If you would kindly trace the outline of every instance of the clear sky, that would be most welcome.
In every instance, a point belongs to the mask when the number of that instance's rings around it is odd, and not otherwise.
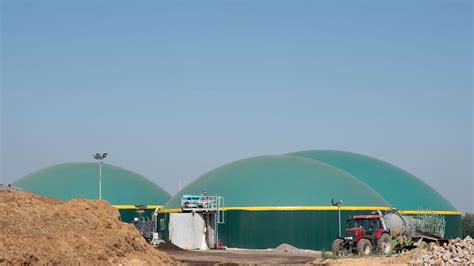
[[[336,149],[366,154],[392,163],[418,176],[445,196],[460,210],[473,212],[473,120],[472,65],[473,1],[133,1],[16,1],[2,0],[1,5],[1,112],[1,182],[11,182],[37,169],[62,162],[93,161],[92,153],[109,152],[107,162],[133,170],[151,179],[171,193],[177,192],[179,180],[185,185],[197,177],[227,162],[253,156],[284,153],[312,149]]]

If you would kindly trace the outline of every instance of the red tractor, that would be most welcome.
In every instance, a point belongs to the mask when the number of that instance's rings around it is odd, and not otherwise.
[[[332,247],[332,251],[334,255],[344,255],[355,252],[361,255],[370,255],[373,251],[387,255],[391,253],[392,249],[392,245],[390,233],[386,228],[385,224],[383,221],[382,215],[357,215],[347,220],[347,229],[345,235],[334,240]]]

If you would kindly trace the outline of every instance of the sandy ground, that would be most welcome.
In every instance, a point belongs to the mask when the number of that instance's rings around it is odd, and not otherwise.
[[[192,265],[204,265],[227,264],[261,265],[278,264],[298,264],[302,265],[313,262],[316,258],[320,257],[320,252],[308,253],[294,253],[280,252],[264,251],[242,250],[219,250],[197,251],[173,250],[166,250],[165,252],[171,257],[180,262]]]
[[[389,257],[380,256],[360,257],[347,256],[334,259],[325,259],[321,257],[321,252],[303,252],[295,253],[271,251],[259,250],[239,250],[217,250],[199,251],[195,250],[191,251],[183,250],[163,250],[172,258],[179,262],[190,265],[206,265],[227,264],[250,265],[273,265],[277,264],[292,265],[353,265],[357,266],[368,265],[400,265],[398,266],[412,265],[408,262],[417,254],[409,253],[402,255],[393,255]]]
[[[192,251],[182,250],[178,248],[170,248],[166,247],[162,250],[179,262],[191,265],[211,265],[222,264],[255,265],[272,265],[276,264],[307,265],[372,265],[411,265],[410,261],[416,258],[425,251],[417,249],[400,254],[395,254],[388,256],[375,255],[366,257],[352,256],[348,256],[328,259],[323,257],[321,252],[315,251],[308,251],[304,250],[289,252],[285,252],[273,250],[257,250],[235,249],[222,250]]]

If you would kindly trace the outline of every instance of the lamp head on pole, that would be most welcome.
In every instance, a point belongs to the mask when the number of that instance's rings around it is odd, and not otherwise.
[[[343,201],[342,200],[334,201],[334,199],[332,199],[331,202],[333,206],[338,206],[342,205]]]
[[[99,153],[95,153],[97,154],[93,155],[93,158],[97,160],[102,160],[106,158],[107,157],[107,153],[102,153],[104,154]]]

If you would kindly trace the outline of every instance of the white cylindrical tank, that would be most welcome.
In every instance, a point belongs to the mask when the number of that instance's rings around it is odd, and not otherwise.
[[[389,229],[392,236],[396,237],[398,236],[402,236],[411,237],[415,232],[415,219],[411,217],[405,216],[399,215],[401,214],[391,212],[384,215],[383,218],[385,222],[387,229]]]

